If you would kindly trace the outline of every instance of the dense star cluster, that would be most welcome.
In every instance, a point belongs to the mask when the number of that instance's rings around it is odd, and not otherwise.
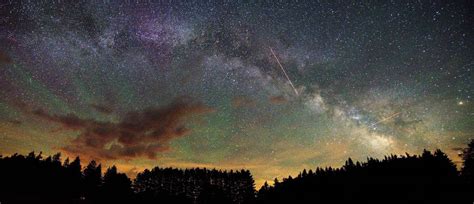
[[[0,7],[0,153],[5,155],[17,152],[42,151],[48,154],[60,151],[70,156],[79,155],[85,159],[95,159],[105,164],[114,164],[131,176],[151,166],[206,167],[229,169],[249,168],[259,186],[263,181],[293,175],[301,169],[327,165],[341,166],[348,156],[358,160],[390,154],[417,153],[424,149],[440,148],[457,161],[458,150],[474,138],[473,78],[474,60],[473,19],[471,2],[407,1],[350,2],[344,1],[314,1],[303,3],[280,1],[155,1],[4,1]]]

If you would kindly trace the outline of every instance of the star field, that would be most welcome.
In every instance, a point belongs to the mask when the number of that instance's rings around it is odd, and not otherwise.
[[[109,165],[114,164],[130,175],[142,169],[157,166],[225,168],[230,169],[249,168],[259,186],[263,181],[295,174],[302,169],[328,165],[339,166],[349,157],[358,160],[390,154],[418,153],[424,149],[440,148],[458,162],[457,150],[474,138],[473,73],[474,66],[472,5],[469,1],[450,2],[426,1],[362,2],[328,1],[301,2],[195,1],[180,2],[168,1],[127,1],[123,2],[107,1],[5,1],[0,6],[0,154],[24,153],[34,150],[52,154],[58,151],[70,156],[79,155],[85,159],[95,159]],[[276,59],[280,62],[289,79],[285,77]]]

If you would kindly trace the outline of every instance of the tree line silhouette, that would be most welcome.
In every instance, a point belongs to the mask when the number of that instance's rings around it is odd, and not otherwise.
[[[159,200],[164,197],[186,198],[202,203],[251,203],[255,197],[255,190],[254,181],[249,170],[233,171],[224,171],[201,169],[197,168],[184,170],[169,168],[160,168],[156,167],[151,170],[145,170],[137,175],[134,184],[135,191],[140,195],[140,199],[144,197],[146,199]]]
[[[253,178],[249,170],[231,171],[213,170],[196,168],[190,169],[162,168],[158,167],[140,172],[133,181],[123,173],[119,173],[115,166],[108,168],[102,176],[102,165],[92,161],[82,169],[79,156],[71,162],[68,158],[61,162],[61,153],[43,158],[42,153],[36,154],[32,152],[25,156],[17,154],[5,157],[0,156],[0,202],[5,203],[349,203],[397,203],[409,201],[436,203],[440,201],[454,203],[472,203],[474,199],[474,139],[462,153],[464,162],[461,171],[457,171],[456,166],[440,149],[432,153],[426,150],[420,155],[387,156],[383,159],[368,158],[366,162],[354,162],[350,157],[341,168],[326,167],[313,170],[303,170],[295,179],[290,176],[280,181],[275,179],[272,187],[267,182],[256,192]]]
[[[82,170],[80,157],[77,156],[71,163],[68,158],[62,163],[60,152],[43,160],[42,153],[36,154],[32,152],[26,156],[15,154],[10,157],[0,157],[0,202],[12,203],[136,203],[177,203],[252,203],[255,198],[255,185],[251,174],[249,170],[232,171],[213,170],[196,168],[190,169],[161,168],[156,167],[151,170],[147,169],[137,175],[133,182],[123,173],[119,173],[115,166],[108,168],[102,177],[102,165],[92,161]]]
[[[462,171],[458,172],[454,163],[439,149],[432,153],[426,150],[420,155],[411,155],[407,154],[403,156],[390,155],[381,160],[369,157],[366,162],[353,162],[350,157],[341,168],[318,168],[314,171],[303,170],[296,178],[288,177],[281,182],[275,179],[273,186],[269,186],[267,181],[257,193],[257,203],[389,203],[405,203],[409,201],[416,203],[474,203],[474,182],[473,178],[474,168],[474,139],[462,153],[464,161]]]

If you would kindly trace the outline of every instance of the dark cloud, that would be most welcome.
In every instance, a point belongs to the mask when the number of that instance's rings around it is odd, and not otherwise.
[[[81,119],[75,115],[71,114],[65,115],[51,115],[47,113],[43,110],[40,109],[33,111],[33,114],[49,121],[54,122],[60,123],[66,128],[75,130],[79,130],[90,125],[88,124],[96,122],[92,120],[90,121],[82,119]]]
[[[252,107],[256,106],[256,102],[253,100],[247,97],[243,96],[237,96],[232,99],[232,106],[236,108],[243,107]]]
[[[270,102],[270,103],[280,105],[280,104],[284,104],[288,102],[286,98],[283,96],[273,96],[269,98]]]
[[[91,104],[90,106],[100,113],[109,114],[113,113],[113,111],[114,111],[112,107],[104,105],[95,104]]]
[[[80,135],[62,149],[67,152],[89,157],[93,159],[128,159],[138,157],[156,158],[156,153],[169,150],[169,141],[175,138],[181,137],[190,133],[190,129],[185,127],[184,120],[189,117],[198,114],[203,114],[213,112],[214,110],[203,104],[192,101],[188,99],[180,99],[165,107],[157,108],[150,108],[140,112],[130,112],[118,123],[96,121],[92,119],[82,119],[72,114],[64,115],[52,115],[40,110],[34,111],[34,114],[46,120],[59,123],[68,129],[80,131]]]

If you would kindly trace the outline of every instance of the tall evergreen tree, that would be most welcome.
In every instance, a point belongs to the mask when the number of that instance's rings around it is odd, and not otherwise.
[[[69,181],[67,184],[66,188],[69,189],[67,193],[70,197],[74,197],[75,198],[80,199],[81,195],[82,185],[82,181],[81,162],[79,157],[76,157],[66,168],[66,176],[68,177]]]
[[[86,167],[83,172],[84,178],[84,198],[89,200],[93,200],[97,199],[97,198],[102,181],[102,176],[101,167],[100,163],[98,166],[97,164],[93,159]]]
[[[126,175],[122,173],[118,173],[117,168],[114,166],[108,168],[104,175],[103,180],[103,184],[101,190],[101,201],[109,203],[126,203],[131,198],[132,194],[131,186],[132,182]]]

